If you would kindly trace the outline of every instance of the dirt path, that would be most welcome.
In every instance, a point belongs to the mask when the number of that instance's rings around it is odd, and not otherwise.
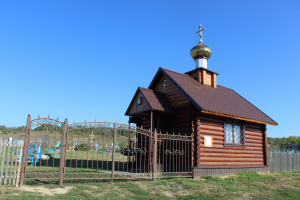
[[[42,193],[40,194],[51,196],[55,196],[57,194],[65,194],[69,192],[69,191],[75,187],[71,186],[68,186],[64,188],[61,188],[49,189],[41,186],[33,187],[24,186],[19,189],[21,190],[31,192],[38,193]]]

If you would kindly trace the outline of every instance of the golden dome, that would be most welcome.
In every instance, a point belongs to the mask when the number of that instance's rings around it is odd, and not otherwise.
[[[205,45],[200,41],[199,43],[190,50],[190,53],[193,59],[196,59],[198,57],[207,57],[205,58],[209,59],[211,55],[211,48]]]

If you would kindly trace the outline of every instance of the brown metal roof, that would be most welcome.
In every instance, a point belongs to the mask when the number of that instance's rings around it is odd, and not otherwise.
[[[161,111],[172,113],[174,112],[173,108],[171,104],[166,97],[165,94],[155,91],[153,91],[153,90],[140,87],[139,86],[140,91],[141,91],[152,108],[152,110],[156,110]]]
[[[201,112],[206,113],[215,114],[223,116],[233,117],[243,119],[250,121],[256,121],[266,123],[266,124],[277,125],[277,122],[276,122],[256,107],[233,90],[219,85],[215,88],[201,84],[190,76],[166,69],[160,67],[158,71],[149,88],[153,89],[156,84],[157,80],[154,79],[161,77],[163,74],[167,76],[190,100]]]
[[[139,90],[142,93],[145,98],[145,99],[151,108],[150,110],[154,110],[171,113],[174,113],[173,107],[166,97],[165,94],[155,91],[153,91],[153,90],[140,87],[138,87],[138,88],[125,114],[125,115],[129,115],[129,109],[134,101]],[[149,109],[145,110],[139,112],[142,112],[149,111]]]

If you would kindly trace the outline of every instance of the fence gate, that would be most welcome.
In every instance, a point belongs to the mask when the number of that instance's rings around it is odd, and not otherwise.
[[[24,143],[24,148],[22,162],[20,181],[20,186],[22,186],[25,178],[28,179],[62,179],[62,170],[59,168],[62,167],[63,155],[65,149],[61,148],[64,135],[65,137],[67,133],[67,120],[63,123],[57,120],[48,118],[40,118],[32,120],[30,114],[27,119],[26,131]]]
[[[155,133],[156,137],[157,145],[157,153],[156,151],[157,157],[157,178],[178,177],[178,176],[183,177],[192,177],[192,136],[182,135],[158,134]]]
[[[40,118],[32,120],[29,114],[27,121],[27,125],[24,146],[24,154],[22,160],[22,168],[20,182],[21,187],[26,179],[59,179],[59,183],[62,184],[64,179],[135,179],[139,178],[148,179],[152,179],[179,176],[191,177],[191,159],[192,155],[191,151],[192,141],[191,136],[161,134],[153,133],[147,130],[124,124],[105,122],[86,122],[69,124],[67,119],[63,122],[49,118]]]

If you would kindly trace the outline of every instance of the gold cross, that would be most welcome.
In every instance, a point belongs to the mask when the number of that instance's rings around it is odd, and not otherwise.
[[[203,36],[202,35],[202,31],[206,29],[201,27],[203,27],[200,23],[199,30],[199,31],[195,33],[198,34],[199,32],[200,42],[204,42],[202,40]]]

